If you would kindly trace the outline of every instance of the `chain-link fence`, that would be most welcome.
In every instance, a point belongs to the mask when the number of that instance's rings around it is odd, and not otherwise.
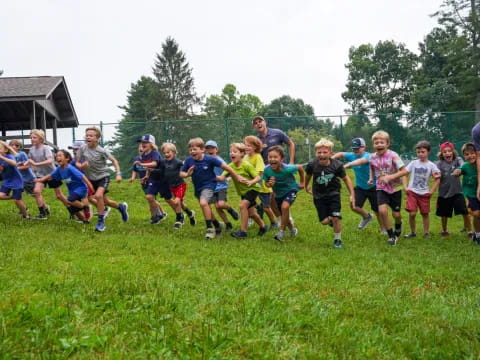
[[[371,137],[374,132],[380,129],[387,131],[391,137],[391,148],[407,159],[415,156],[415,144],[421,140],[428,140],[432,145],[431,159],[435,159],[439,144],[445,141],[451,141],[458,148],[471,137],[471,129],[480,119],[480,112],[467,111],[463,112],[382,114],[368,115],[364,114],[323,116],[300,116],[266,117],[268,127],[280,129],[286,132],[296,144],[296,162],[301,163],[314,156],[313,146],[321,137],[329,137],[334,140],[336,152],[350,149],[351,138],[362,137],[367,141],[367,148],[371,149]],[[86,127],[98,126],[103,133],[102,143],[116,150],[117,154],[121,154],[120,147],[129,147],[129,153],[121,156],[135,157],[135,142],[142,134],[149,133],[156,137],[158,145],[166,141],[176,143],[179,159],[188,155],[187,145],[190,138],[201,137],[206,141],[212,139],[218,143],[221,157],[228,157],[229,145],[234,142],[242,141],[245,136],[255,134],[250,118],[236,118],[216,119],[196,118],[185,120],[162,120],[140,119],[136,121],[115,123],[82,124],[77,128],[72,130],[72,141],[83,139]]]

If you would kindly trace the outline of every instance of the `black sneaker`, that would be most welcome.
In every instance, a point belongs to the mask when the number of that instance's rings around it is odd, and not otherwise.
[[[267,225],[266,225],[262,227],[261,227],[258,232],[257,235],[258,236],[263,236],[268,230],[269,229]]]
[[[239,220],[239,215],[237,211],[236,213],[236,210],[231,207],[232,208],[230,208],[226,211],[231,215],[234,220]]]
[[[226,231],[234,229],[233,228],[233,227],[231,223],[226,223],[225,225],[225,229]]]
[[[160,215],[155,215],[151,217],[151,222],[149,223],[154,224],[159,224],[161,222],[162,218],[162,216]]]
[[[415,232],[411,232],[408,234],[404,235],[404,238],[412,238],[416,237],[416,233]],[[396,236],[396,233],[395,234]]]
[[[240,230],[239,230],[235,232],[230,233],[232,234],[230,235],[235,238],[246,238],[248,237],[248,233]]]
[[[335,239],[333,245],[334,248],[343,248],[343,245],[341,240],[339,239]]]
[[[394,236],[388,239],[388,244],[392,246],[395,246],[396,245],[398,241],[398,237],[394,235]]]
[[[176,230],[180,229],[183,225],[183,222],[179,221],[176,221],[174,224],[173,229]]]
[[[48,216],[52,213],[50,211],[50,207],[49,205],[45,205],[44,208],[44,212],[46,216]]]
[[[191,215],[189,217],[190,224],[191,226],[195,226],[197,222],[196,223],[195,215],[195,211],[193,210],[191,210]]]
[[[215,226],[215,231],[216,235],[220,235],[222,232],[222,227],[220,226],[216,227]]]
[[[33,218],[36,220],[46,220],[48,219],[48,215],[44,213],[39,213],[38,215]]]

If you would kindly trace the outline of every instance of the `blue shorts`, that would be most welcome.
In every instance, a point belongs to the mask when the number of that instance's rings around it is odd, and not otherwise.
[[[22,199],[22,195],[23,189],[12,189],[2,185],[0,189],[0,193],[6,193],[4,194],[9,195],[11,191],[12,193],[11,199],[20,200]]]
[[[476,198],[472,198],[468,197],[468,208],[472,211],[476,211],[480,210],[480,201]]]
[[[295,200],[297,195],[297,191],[293,190],[292,190],[282,197],[277,197],[275,198],[279,211],[281,208],[281,206],[284,201],[290,204],[291,205],[293,204]]]
[[[160,196],[166,200],[169,200],[173,198],[173,195],[168,184],[169,183],[149,180],[147,184],[147,188],[146,193],[148,195],[155,195],[160,194]]]
[[[84,192],[86,193],[80,194],[75,192],[69,193],[68,197],[67,198],[68,201],[71,202],[77,201],[81,201],[82,199],[87,197],[87,191]]]
[[[271,194],[273,193],[259,193],[258,197],[259,197],[260,200],[263,207],[268,208],[271,206]]]

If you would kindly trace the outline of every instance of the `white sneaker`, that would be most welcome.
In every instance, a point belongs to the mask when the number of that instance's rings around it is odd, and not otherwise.
[[[283,242],[285,237],[285,231],[281,230],[274,236],[274,239],[280,242]]]
[[[298,229],[294,227],[294,228],[290,230],[290,235],[291,237],[295,237],[298,233]]]
[[[367,217],[362,219],[357,228],[360,230],[362,230],[373,220],[373,216],[369,213],[368,213]]]
[[[205,238],[210,239],[214,239],[216,235],[216,233],[215,228],[207,228],[205,236]]]

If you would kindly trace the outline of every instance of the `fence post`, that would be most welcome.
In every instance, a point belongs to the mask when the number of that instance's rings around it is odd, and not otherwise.
[[[22,127],[21,131],[22,147],[23,150],[25,144],[24,135],[24,131]]]
[[[101,140],[100,144],[103,148],[104,144],[104,140],[103,129],[103,121],[100,121],[100,130],[102,135],[101,136]]]
[[[340,138],[342,146],[342,150],[344,150],[344,139],[343,122],[343,118],[344,117],[340,116]]]
[[[169,141],[168,136],[168,121],[167,119],[164,123],[163,132],[164,132],[164,141],[167,142]]]
[[[228,155],[228,153],[230,144],[229,133],[229,119],[227,118],[225,118],[225,123],[226,141],[226,149]]]
[[[72,144],[76,141],[75,134],[75,129],[76,128],[72,127]]]

